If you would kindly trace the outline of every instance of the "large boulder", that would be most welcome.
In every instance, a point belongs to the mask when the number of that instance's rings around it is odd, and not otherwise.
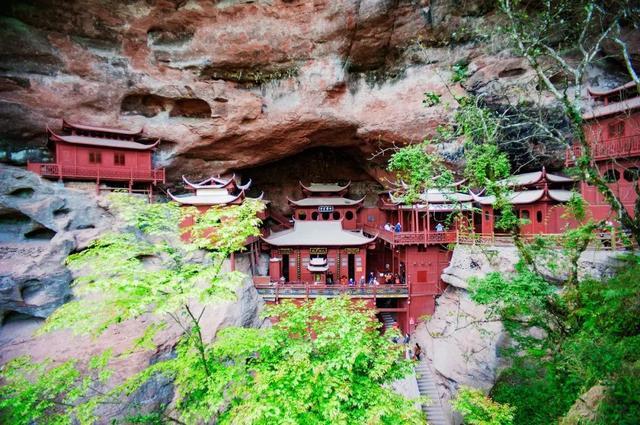
[[[35,320],[45,318],[56,308],[70,298],[70,284],[72,277],[63,262],[69,254],[82,248],[111,226],[112,218],[106,209],[98,205],[98,198],[90,192],[70,189],[59,184],[46,181],[31,173],[15,167],[0,165],[0,319],[5,326],[0,327],[0,340],[6,341],[19,327],[13,324],[24,321],[31,323]]]
[[[465,385],[488,390],[494,385],[500,369],[507,365],[506,360],[500,356],[500,348],[508,346],[510,339],[499,319],[487,313],[486,307],[477,304],[471,299],[468,290],[470,280],[483,277],[492,272],[507,274],[512,273],[519,258],[516,248],[512,246],[484,246],[456,245],[449,266],[444,269],[441,277],[449,286],[437,300],[434,314],[426,321],[418,325],[414,336],[417,342],[425,347],[425,352],[435,374],[443,405],[447,406],[447,401],[452,399],[461,385]],[[581,278],[590,277],[601,279],[611,276],[620,265],[619,259],[620,252],[597,250],[586,250],[579,259],[579,274]],[[553,281],[560,281],[566,278],[566,268],[560,267],[552,271],[546,267],[547,277]],[[562,263],[562,257],[559,252],[553,259]],[[545,271],[544,264],[537,264]]]

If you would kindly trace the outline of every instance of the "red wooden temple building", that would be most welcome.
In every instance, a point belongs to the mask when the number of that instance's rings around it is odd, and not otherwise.
[[[600,91],[589,89],[589,93],[596,105],[583,116],[586,138],[592,149],[592,156],[595,164],[628,211],[633,215],[637,195],[635,190],[640,176],[640,95],[634,81],[610,90]],[[580,190],[584,198],[590,205],[590,210],[595,220],[615,220],[609,205],[595,187],[581,181]],[[567,152],[567,165],[572,165],[575,158],[579,157],[581,150],[578,145]]]
[[[28,163],[27,169],[47,178],[62,180],[82,180],[95,181],[98,187],[102,183],[113,183],[118,182],[125,185],[130,192],[139,191],[151,193],[154,184],[166,182],[164,169],[152,168],[152,153],[160,142],[146,143],[141,131],[132,131],[75,124],[63,120],[62,131],[56,132],[47,128],[48,143],[54,150],[54,163]]]
[[[563,205],[572,197],[572,190],[575,185],[575,181],[568,177],[558,174],[547,173],[544,167],[541,171],[525,173],[512,176],[503,183],[511,187],[510,201],[518,217],[529,222],[521,227],[521,232],[526,235],[545,234],[561,233],[569,222],[563,217],[564,210]],[[493,207],[496,197],[477,195],[471,192],[474,201],[481,210],[481,214],[475,216],[476,230],[483,234],[490,234],[500,232],[495,226],[495,217]]]
[[[184,176],[181,177],[190,193],[176,196],[169,191],[166,191],[172,200],[182,205],[196,206],[201,212],[213,206],[239,205],[245,200],[245,192],[251,185],[251,180],[243,185],[237,183],[234,174],[231,178],[226,179],[219,177],[211,177],[198,183],[192,183]]]
[[[251,185],[251,179],[243,185],[236,182],[235,174],[226,179],[219,176],[208,178],[197,183],[192,183],[184,175],[182,178],[189,193],[181,195],[175,195],[168,191],[166,192],[172,200],[183,206],[192,206],[203,212],[213,207],[223,207],[233,205],[241,205],[247,199],[254,199],[246,197],[245,191],[249,189]],[[251,238],[245,242],[249,248],[252,270],[254,272],[256,268],[258,248],[257,248],[258,238]],[[192,217],[187,217],[181,224],[181,226],[189,226],[194,223]],[[235,270],[235,256],[232,252],[231,259],[231,269]],[[188,233],[182,235],[183,240],[188,240],[190,236]],[[255,200],[262,200],[261,196]]]
[[[408,296],[403,299],[398,298],[386,300],[378,304],[394,311],[394,317],[404,331],[411,331],[421,316],[433,314],[435,307],[435,299],[444,289],[446,285],[441,280],[442,271],[449,265],[451,254],[450,246],[456,242],[458,228],[464,224],[472,223],[472,198],[469,194],[457,192],[454,187],[449,190],[429,190],[421,194],[415,201],[408,203],[401,197],[389,192],[380,193],[378,206],[361,210],[361,217],[366,234],[379,234],[376,249],[369,252],[369,268],[373,273],[399,275],[400,281],[408,287]],[[401,188],[395,192],[403,192]]]
[[[409,295],[405,284],[378,285],[368,284],[368,252],[375,247],[376,235],[365,235],[357,218],[364,201],[345,198],[349,185],[327,184],[312,184],[308,186],[301,185],[302,193],[308,196],[299,200],[288,200],[293,208],[293,228],[275,232],[263,237],[263,248],[269,254],[269,265],[268,276],[254,276],[258,291],[267,302],[278,302],[283,299],[304,299],[345,294],[354,299],[363,299],[372,307],[380,307],[386,299],[405,298]]]
[[[348,281],[358,282],[366,275],[366,250],[375,240],[375,236],[367,237],[357,227],[357,212],[362,206],[362,200],[353,200],[343,197],[348,187],[328,184],[312,184],[308,187],[301,185],[304,193],[313,195],[296,201],[289,200],[294,211],[293,216],[294,224],[292,229],[272,233],[263,239],[270,253],[269,276],[273,282],[330,284]]]

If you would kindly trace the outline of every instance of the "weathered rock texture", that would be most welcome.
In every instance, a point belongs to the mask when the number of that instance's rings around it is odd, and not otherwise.
[[[417,341],[426,348],[425,352],[439,381],[439,389],[443,400],[450,400],[455,394],[460,384],[488,390],[494,385],[499,369],[505,365],[500,355],[500,348],[509,343],[509,339],[500,321],[487,315],[485,308],[472,301],[467,290],[470,279],[484,276],[490,272],[512,273],[518,258],[516,248],[507,246],[495,247],[479,247],[459,245],[455,248],[450,265],[443,271],[442,278],[449,286],[437,300],[435,313],[428,321],[419,325],[415,336]],[[586,251],[581,257],[579,263],[581,275],[602,278],[612,275],[617,265],[616,257],[619,253],[607,251]],[[553,276],[549,278],[559,279],[563,276]]]
[[[145,315],[140,318],[112,326],[98,337],[80,336],[65,330],[48,333],[37,337],[32,334],[40,323],[28,327],[20,326],[20,332],[12,332],[10,340],[3,340],[0,346],[0,364],[21,355],[30,355],[36,362],[49,358],[59,362],[77,358],[83,365],[90,357],[98,355],[109,349],[113,349],[113,360],[108,364],[113,374],[108,386],[118,384],[151,364],[173,355],[173,350],[183,333],[182,328],[167,317]],[[206,343],[212,342],[220,329],[230,326],[257,327],[264,323],[258,316],[264,304],[256,291],[251,278],[246,278],[236,292],[237,300],[221,302],[207,307],[201,321],[203,338]],[[110,421],[115,418],[121,418],[133,414],[140,414],[156,411],[162,406],[167,406],[172,402],[174,394],[172,381],[165,377],[157,376],[147,382],[138,390],[121,403],[101,406],[98,414]],[[166,320],[169,325],[154,336],[155,349],[151,350],[138,349],[128,352],[134,347],[136,340],[142,336],[146,328],[158,320]],[[238,271],[249,272],[249,260],[240,255],[236,262]],[[190,306],[200,312],[199,306],[195,302]],[[223,271],[229,271],[228,261],[223,267]]]
[[[449,81],[451,64],[479,54],[476,43],[491,15],[492,2],[477,0],[464,2],[426,1],[399,2],[383,0],[299,1],[113,1],[79,0],[56,2],[50,0],[10,1],[3,6],[0,29],[0,121],[4,133],[1,141],[6,159],[19,162],[42,156],[45,125],[59,127],[62,116],[75,121],[131,128],[143,127],[149,135],[165,139],[158,162],[170,166],[172,179],[184,172],[195,175],[253,166],[281,159],[314,147],[353,147],[358,153],[370,153],[382,143],[419,141],[450,115],[446,103],[455,104],[444,83]],[[420,102],[426,90],[443,94],[442,105],[425,109]],[[486,58],[480,67],[503,60],[494,56]]]
[[[109,200],[97,197],[91,190],[74,189],[43,180],[31,173],[16,167],[0,165],[0,365],[19,355],[30,355],[35,362],[50,358],[58,362],[74,359],[84,361],[110,348],[114,349],[114,359],[110,365],[114,372],[112,384],[118,383],[152,363],[170,355],[183,332],[174,322],[156,336],[157,350],[137,350],[129,355],[124,355],[143,334],[146,327],[162,318],[148,315],[113,326],[98,338],[76,336],[67,331],[59,331],[36,337],[34,333],[54,310],[73,296],[70,284],[76,276],[65,267],[64,261],[70,253],[84,249],[93,240],[108,230],[117,231],[123,225],[109,212]],[[202,317],[202,333],[206,342],[213,341],[218,330],[227,326],[260,326],[259,313],[263,304],[250,279],[246,279],[238,290],[236,301],[220,303],[206,309]],[[170,403],[174,395],[172,382],[157,375],[121,405],[101,407],[100,414],[107,418],[123,417],[131,413],[144,413]],[[249,273],[249,259],[240,254],[236,262],[238,270]],[[202,259],[196,255],[194,261]]]
[[[69,189],[55,183],[44,181],[30,172],[14,167],[0,165],[0,324],[0,341],[4,342],[12,333],[11,329],[18,330],[25,321],[32,323],[47,316],[70,297],[71,274],[63,264],[68,254],[84,247],[111,224],[111,216],[106,210],[98,205],[97,198],[86,191]]]

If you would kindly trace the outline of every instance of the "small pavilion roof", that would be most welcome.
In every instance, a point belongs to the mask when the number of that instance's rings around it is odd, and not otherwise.
[[[290,203],[296,206],[303,207],[322,206],[326,205],[335,206],[350,206],[357,205],[363,202],[365,198],[364,197],[358,200],[354,200],[342,197],[309,197],[298,200],[294,200],[288,199]]]
[[[535,202],[543,198],[545,191],[543,188],[538,190],[533,190],[521,191],[513,192],[510,196],[509,200],[511,204],[516,205],[523,204],[527,204]],[[480,196],[476,195],[471,192],[472,196],[473,196],[475,201],[482,205],[493,205],[496,201],[495,196]]]
[[[443,190],[435,189],[429,189],[426,191],[419,195],[419,197],[422,201],[430,203],[441,203],[460,202],[464,202],[471,201],[472,199],[471,195],[467,194],[444,189]]]
[[[206,193],[197,193],[194,195],[184,195],[176,196],[167,191],[168,195],[175,201],[184,205],[202,205],[206,206],[221,205],[226,205],[235,202],[235,201],[244,199],[244,191],[242,191],[236,195],[231,195],[224,189],[219,189],[219,191],[208,189]]]
[[[370,238],[366,237],[362,232],[356,232],[344,230],[341,221],[303,221],[295,220],[293,229],[277,232],[263,239],[266,243],[275,246],[359,246],[373,242],[377,237]]]
[[[516,191],[510,194],[510,203],[514,205],[519,205],[533,203],[543,199],[546,195],[551,199],[560,202],[568,202],[573,194],[572,191],[564,189],[539,189],[535,190]],[[471,196],[473,197],[474,201],[482,205],[492,205],[496,201],[495,196],[482,196],[479,194],[475,194],[470,191]]]
[[[117,134],[133,136],[137,136],[142,134],[142,128],[136,131],[113,128],[97,126],[93,126],[81,124],[71,123],[63,119],[62,126],[63,130],[72,130],[74,129],[86,131],[91,131]]]
[[[347,190],[352,182],[348,182],[345,186],[341,186],[336,183],[310,183],[309,186],[305,186],[302,182],[298,182],[304,191],[319,193],[325,192],[338,193]]]
[[[606,96],[620,92],[634,87],[636,84],[633,80],[620,86],[610,89],[605,89],[603,90],[595,88],[595,89],[590,87],[587,89],[590,96],[595,97],[599,97]]]
[[[225,188],[212,188],[206,187],[197,189],[195,194],[181,195],[173,195],[168,189],[167,191],[168,195],[175,201],[183,205],[205,206],[226,205],[243,201],[245,199],[253,199],[261,201],[264,195],[264,191],[258,198],[245,198],[245,190],[241,190],[237,195],[231,195]]]
[[[473,200],[472,196],[467,193],[456,192],[449,189],[437,189],[429,189],[418,196],[421,202],[436,204],[441,203],[464,202],[468,202]],[[395,197],[392,192],[388,192],[391,201],[395,204],[400,204],[405,203],[401,197]]]
[[[589,120],[623,112],[631,110],[640,108],[640,96],[629,99],[618,102],[611,103],[605,106],[599,106],[594,108],[589,112],[583,114],[583,120]]]
[[[567,183],[575,181],[569,177],[546,172],[544,169],[539,171],[517,174],[501,181],[511,187],[516,187],[532,185],[540,182],[545,178],[551,182],[558,183]]]
[[[92,146],[96,146],[135,150],[149,150],[155,148],[160,142],[159,138],[154,144],[149,145],[133,141],[111,139],[107,138],[71,135],[59,135],[48,128],[47,130],[50,140],[68,143]]]

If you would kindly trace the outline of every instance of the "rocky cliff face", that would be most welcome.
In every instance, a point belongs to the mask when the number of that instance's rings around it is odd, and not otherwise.
[[[77,358],[82,363],[108,349],[113,349],[114,359],[109,366],[115,372],[109,384],[116,384],[154,362],[172,355],[173,349],[183,333],[182,328],[172,322],[154,337],[155,350],[137,350],[127,355],[148,326],[162,318],[147,315],[112,326],[98,338],[75,335],[68,331],[57,331],[38,336],[33,334],[51,313],[62,304],[72,298],[71,281],[77,276],[65,267],[64,261],[69,254],[81,250],[106,231],[118,231],[121,223],[110,213],[108,200],[92,195],[90,191],[65,187],[57,183],[48,182],[20,168],[0,164],[0,365],[20,355],[30,355],[35,362],[49,358],[58,363]],[[213,340],[218,330],[228,326],[240,326],[253,327],[263,325],[259,316],[263,303],[248,277],[236,292],[237,299],[208,307],[202,317],[202,337],[208,342]],[[107,418],[123,417],[128,414],[151,411],[161,405],[168,405],[174,397],[173,386],[170,380],[157,375],[129,397],[126,403],[101,407],[101,415]],[[246,255],[239,255],[236,261],[237,269],[249,275],[250,265]]]
[[[319,1],[112,1],[68,1],[33,0],[6,2],[0,21],[0,113],[3,135],[0,141],[3,158],[17,162],[44,157],[44,126],[58,127],[62,119],[129,128],[144,127],[146,134],[164,139],[158,161],[171,169],[173,178],[184,172],[203,175],[266,164],[315,147],[351,148],[356,157],[366,157],[381,144],[419,141],[447,117],[446,103],[455,104],[445,86],[453,63],[483,57],[475,68],[487,70],[476,77],[475,88],[497,79],[513,80],[526,72],[521,63],[500,61],[500,55],[486,55],[476,42],[482,37],[492,2],[410,1],[363,0]],[[443,105],[425,109],[420,103],[426,90],[443,94]]]
[[[98,204],[98,200],[89,192],[66,188],[58,184],[44,181],[35,175],[19,168],[0,165],[0,324],[0,341],[3,345],[17,333],[29,330],[70,297],[71,273],[64,267],[64,260],[70,253],[85,248],[88,243],[113,224],[108,210]]]
[[[448,401],[454,396],[460,384],[488,390],[493,386],[500,368],[505,366],[505,360],[500,357],[500,348],[509,345],[509,339],[500,321],[488,315],[485,308],[472,301],[467,290],[469,282],[473,277],[482,277],[491,272],[512,273],[518,260],[518,254],[515,247],[482,247],[457,245],[454,250],[450,265],[443,271],[442,278],[449,286],[437,300],[434,315],[426,322],[419,324],[415,336],[417,341],[426,348],[425,352],[437,377],[442,400]],[[602,278],[613,275],[619,263],[616,259],[619,253],[607,251],[589,251],[584,252],[579,261],[579,272],[583,276]],[[550,279],[561,279],[562,267],[554,274],[549,274]]]

